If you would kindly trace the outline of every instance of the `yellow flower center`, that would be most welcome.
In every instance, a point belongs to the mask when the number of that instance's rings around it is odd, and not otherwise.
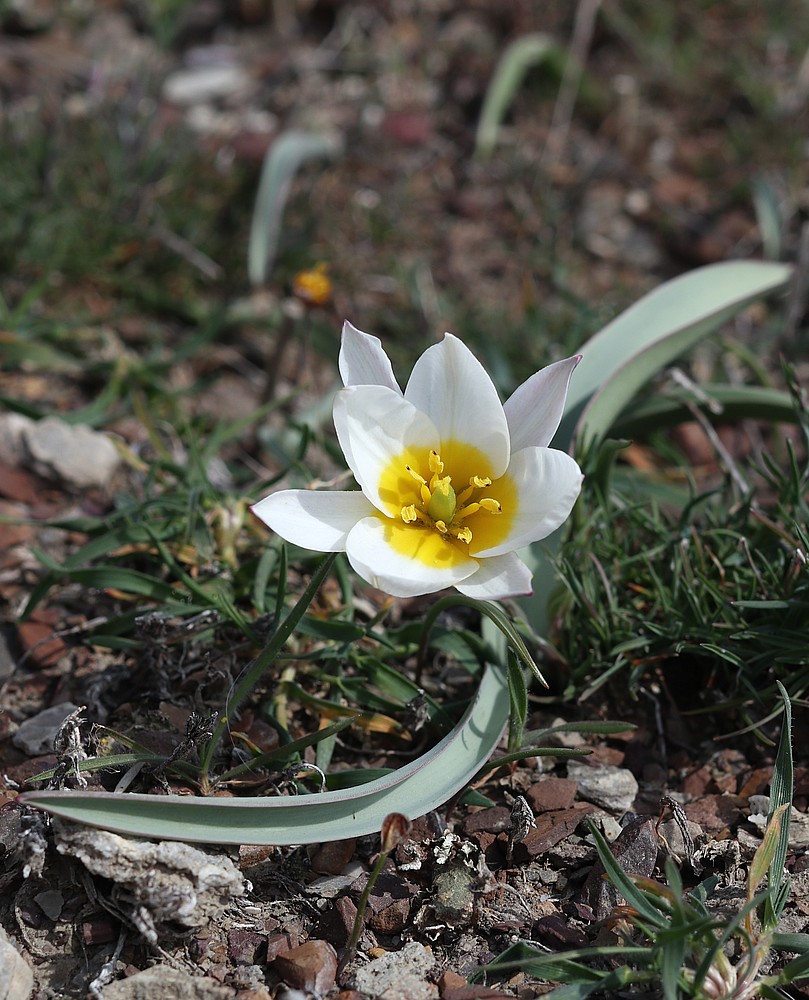
[[[487,457],[475,447],[452,441],[443,444],[440,455],[435,449],[427,452],[406,449],[392,460],[383,472],[380,484],[380,495],[392,519],[387,524],[387,539],[396,550],[432,566],[443,566],[462,561],[497,544],[507,536],[517,505],[516,486],[507,475],[493,482],[489,475]]]

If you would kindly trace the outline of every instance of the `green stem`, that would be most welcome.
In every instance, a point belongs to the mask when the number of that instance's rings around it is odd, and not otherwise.
[[[419,683],[426,662],[430,633],[439,615],[447,608],[453,606],[466,606],[474,609],[491,621],[502,633],[524,665],[530,670],[543,686],[549,687],[538,668],[522,638],[503,610],[494,604],[453,593],[435,603],[426,616],[422,631],[417,660],[417,683]]]
[[[300,598],[277,628],[269,642],[244,673],[228,700],[226,711],[222,714],[202,755],[200,765],[203,787],[207,787],[211,762],[215,751],[223,735],[231,717],[238,713],[239,708],[258,683],[269,666],[275,662],[287,641],[309,606],[329,573],[338,553],[329,553],[321,562]]]
[[[338,964],[337,975],[338,979],[355,954],[364,924],[364,917],[370,895],[388,856],[388,852],[380,852],[376,862],[369,876],[368,880],[359,900],[350,939]]]

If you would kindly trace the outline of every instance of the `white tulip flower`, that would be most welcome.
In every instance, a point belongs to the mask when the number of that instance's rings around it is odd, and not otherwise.
[[[354,570],[370,584],[396,597],[414,597],[453,587],[470,598],[493,600],[531,593],[531,573],[515,551],[547,536],[567,519],[580,491],[583,475],[571,456],[548,447],[562,417],[570,377],[581,356],[575,356],[543,368],[520,386],[504,405],[484,368],[461,341],[449,334],[419,357],[403,394],[379,339],[344,323],[338,367],[345,387],[336,394],[333,413],[337,436],[360,491],[285,490],[269,495],[251,510],[277,534],[296,545],[323,552],[345,551]]]

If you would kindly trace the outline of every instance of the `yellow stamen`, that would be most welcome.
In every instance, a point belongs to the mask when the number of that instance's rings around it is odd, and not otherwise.
[[[419,518],[414,504],[411,505],[403,506],[401,512],[401,518],[406,523],[413,523]]]
[[[479,502],[480,507],[492,513],[500,513],[502,509],[501,505],[496,499],[490,498],[482,498]]]
[[[459,540],[466,543],[468,545],[472,540],[472,531],[467,525],[458,529],[453,532],[454,536]]]

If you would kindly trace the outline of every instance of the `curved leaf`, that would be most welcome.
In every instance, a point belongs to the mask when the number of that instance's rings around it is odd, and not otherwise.
[[[248,247],[248,274],[251,285],[258,286],[264,282],[272,268],[276,256],[283,214],[293,177],[302,164],[311,159],[336,156],[342,148],[342,140],[338,135],[290,131],[279,136],[270,147],[264,161],[252,219]]]
[[[562,51],[550,36],[539,33],[532,33],[516,40],[505,50],[497,66],[486,92],[476,134],[475,155],[482,159],[490,156],[496,144],[500,125],[509,105],[513,100],[528,70],[552,53]]]
[[[756,261],[730,261],[706,266],[664,283],[638,301],[591,338],[581,349],[582,358],[570,383],[564,416],[553,442],[554,446],[569,451],[576,445],[587,447],[604,439],[619,417],[624,425],[631,415],[627,410],[637,390],[697,342],[755,299],[785,287],[793,272],[787,265]],[[550,561],[560,548],[564,527],[521,554],[535,572],[533,596],[519,600],[533,629],[544,636],[548,627],[548,605],[555,583]]]
[[[41,791],[22,794],[19,801],[67,819],[129,835],[217,844],[290,845],[344,839],[378,832],[385,817],[395,811],[414,819],[438,807],[462,789],[488,758],[500,738],[508,716],[509,700],[505,671],[488,666],[473,701],[460,723],[434,748],[398,770],[357,787],[291,797],[214,799],[136,794],[92,793],[80,791]]]
[[[729,261],[703,267],[665,283],[642,298],[591,338],[581,349],[582,359],[571,382],[564,416],[554,442],[557,447],[568,448],[574,442],[586,446],[602,439],[638,390],[657,373],[736,313],[756,299],[786,286],[793,272],[789,266],[759,261]]]

